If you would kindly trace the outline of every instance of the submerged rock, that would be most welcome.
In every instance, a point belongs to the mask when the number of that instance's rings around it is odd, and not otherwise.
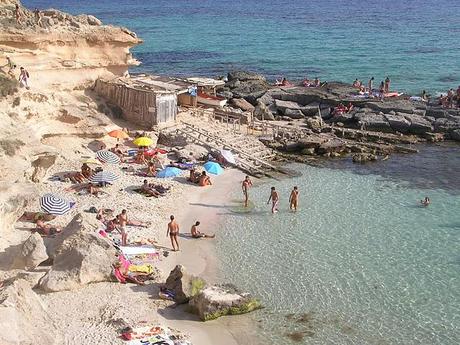
[[[232,285],[223,285],[221,286],[211,286],[205,288],[191,299],[189,303],[195,313],[197,313],[202,321],[206,321],[215,319],[225,315],[235,315],[247,313],[262,307],[260,302],[248,293],[243,293],[238,290]]]
[[[184,266],[178,264],[170,273],[167,279],[165,284],[165,288],[174,292],[174,301],[179,304],[187,303],[191,298],[197,294],[203,289],[206,284],[204,280],[198,277],[195,277],[187,273]]]

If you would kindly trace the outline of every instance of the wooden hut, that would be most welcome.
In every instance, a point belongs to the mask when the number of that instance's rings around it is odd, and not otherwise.
[[[154,76],[139,75],[131,78],[122,77],[109,80],[97,79],[94,89],[96,93],[121,109],[123,118],[129,121],[145,127],[150,127],[164,123],[172,122],[176,121],[178,102],[178,97],[184,102],[188,101],[193,102],[193,97],[187,97],[188,91],[190,84],[169,78]]]

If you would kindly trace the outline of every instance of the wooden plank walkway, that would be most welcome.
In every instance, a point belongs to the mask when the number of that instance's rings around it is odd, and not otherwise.
[[[268,162],[268,159],[274,156],[268,149],[261,149],[264,144],[252,146],[248,145],[242,146],[234,143],[238,143],[240,139],[237,135],[232,135],[228,133],[225,135],[219,135],[215,133],[208,132],[190,123],[182,122],[183,126],[182,128],[177,128],[176,131],[191,140],[208,146],[216,150],[220,150],[222,148],[232,151],[237,157],[235,166],[253,176],[267,176],[275,179],[274,173],[278,173],[290,175],[290,173],[284,169],[276,166]],[[257,140],[255,137],[251,140]]]

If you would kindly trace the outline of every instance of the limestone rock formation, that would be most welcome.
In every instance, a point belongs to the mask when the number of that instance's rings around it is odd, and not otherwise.
[[[244,111],[248,111],[250,112],[254,111],[255,107],[250,103],[244,99],[242,98],[232,98],[230,102],[232,105]]]
[[[190,300],[189,304],[198,315],[202,321],[212,320],[225,315],[235,315],[247,313],[257,309],[261,308],[261,303],[249,294],[238,291],[234,286],[228,285],[223,285],[219,286],[211,286],[205,288]]]
[[[49,316],[45,307],[40,298],[31,288],[26,280],[17,280],[8,285],[0,290],[0,344],[5,345],[31,344],[46,345],[62,344],[63,340]]]
[[[97,230],[88,218],[94,218],[94,214],[90,215],[77,214],[68,226],[64,229],[62,243],[58,243],[54,255],[54,262],[49,272],[44,276],[39,285],[42,290],[49,292],[75,289],[85,284],[113,280],[112,273],[112,264],[116,257],[116,251],[110,242],[98,234],[95,230]]]
[[[254,115],[257,119],[262,120],[266,120],[271,121],[275,120],[274,114],[273,113],[269,108],[268,106],[261,102],[258,102],[256,106],[254,111]]]
[[[185,267],[181,265],[177,265],[170,273],[166,281],[165,286],[167,289],[173,291],[175,295],[174,301],[179,304],[187,303],[190,299],[192,297],[197,294],[203,289],[205,285],[205,281],[200,278],[192,276],[186,272]]]
[[[14,266],[17,268],[24,268],[27,270],[31,270],[37,267],[41,263],[48,259],[46,248],[42,237],[37,233],[33,233],[23,244],[20,252],[18,256],[16,257]]]

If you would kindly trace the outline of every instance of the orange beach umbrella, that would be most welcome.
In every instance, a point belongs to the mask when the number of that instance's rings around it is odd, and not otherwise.
[[[122,130],[113,130],[109,132],[108,135],[114,138],[121,139],[125,139],[129,137],[129,135],[125,132]]]

